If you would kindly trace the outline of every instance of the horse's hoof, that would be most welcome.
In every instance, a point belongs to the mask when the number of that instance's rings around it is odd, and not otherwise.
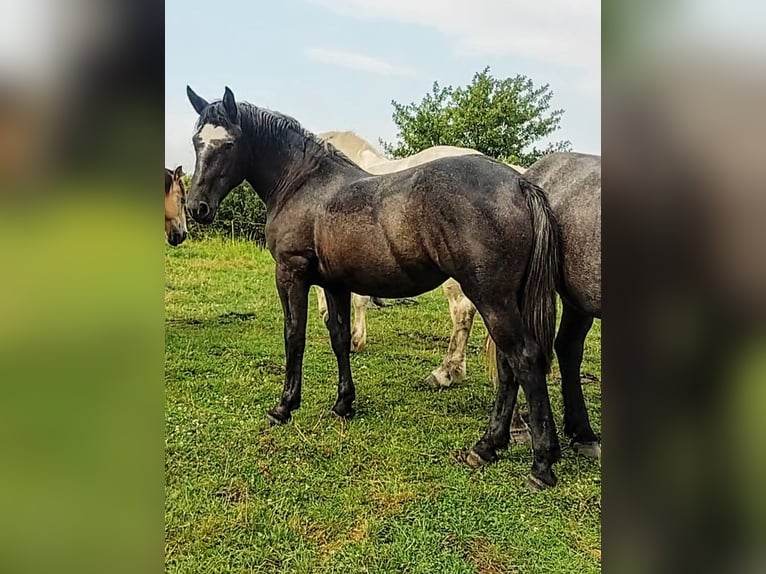
[[[478,469],[488,465],[495,461],[492,460],[488,460],[479,455],[474,449],[472,449],[464,455],[462,462],[469,467],[473,469]]]
[[[351,351],[352,353],[356,353],[360,352],[364,349],[366,345],[366,341],[364,340],[356,340],[352,339],[351,346]]]
[[[527,478],[527,488],[536,492],[539,491],[554,487],[558,482],[558,480],[552,469],[542,472],[535,473],[534,467]]]
[[[425,384],[431,388],[435,390],[443,389],[451,387],[452,381],[445,377],[438,377],[432,372],[425,380]]]
[[[601,447],[600,443],[596,441],[590,442],[573,442],[572,447],[574,451],[589,458],[600,460],[601,458]]]
[[[552,488],[556,484],[548,484],[542,480],[530,474],[527,479],[526,483],[526,487],[530,490],[534,492],[540,492],[547,489]]]
[[[270,426],[283,425],[290,421],[291,416],[290,412],[278,407],[273,409],[266,414],[266,419]]]
[[[346,407],[336,405],[332,407],[331,412],[336,416],[344,420],[349,420],[353,418],[355,414],[355,410],[352,406]]]

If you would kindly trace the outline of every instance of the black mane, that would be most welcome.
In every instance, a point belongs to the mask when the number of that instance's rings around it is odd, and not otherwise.
[[[238,101],[237,105],[240,116],[240,125],[245,129],[250,128],[258,132],[259,137],[265,136],[277,140],[284,139],[286,133],[305,141],[316,145],[303,147],[307,153],[311,147],[315,153],[318,151],[349,164],[358,167],[355,163],[333,145],[320,138],[302,126],[299,121],[292,117],[282,113],[257,106],[245,101]],[[228,127],[232,125],[227,115],[221,100],[215,100],[206,107],[200,115],[195,127],[195,131],[200,129],[206,123]]]

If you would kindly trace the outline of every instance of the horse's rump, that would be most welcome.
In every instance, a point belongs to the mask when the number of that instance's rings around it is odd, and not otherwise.
[[[533,165],[524,176],[545,189],[561,230],[563,250],[560,292],[565,299],[586,314],[600,317],[601,303],[601,157],[583,154],[561,152],[544,157]]]

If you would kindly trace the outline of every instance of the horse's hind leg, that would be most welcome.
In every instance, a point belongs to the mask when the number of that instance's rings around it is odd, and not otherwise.
[[[551,466],[560,459],[560,450],[545,379],[545,360],[542,349],[532,338],[523,324],[518,308],[512,305],[504,305],[492,310],[485,305],[482,313],[489,332],[507,359],[508,372],[502,375],[508,379],[512,376],[515,383],[498,384],[496,403],[485,435],[473,448],[468,457],[468,462],[474,465],[491,462],[497,459],[496,449],[507,447],[511,414],[515,397],[508,393],[513,384],[519,385],[524,389],[528,402],[534,459],[528,484],[532,487],[538,489],[554,486],[557,480]],[[502,355],[498,355],[498,373],[500,369]]]
[[[497,370],[497,380],[496,397],[487,428],[483,436],[468,454],[466,458],[467,464],[474,467],[479,467],[497,460],[497,450],[506,448],[510,441],[510,424],[512,415],[515,411],[515,406],[519,385],[518,380],[511,369],[507,356],[497,346],[496,350]]]
[[[448,301],[453,327],[447,352],[441,366],[434,370],[425,381],[434,388],[447,388],[454,382],[458,382],[466,377],[466,349],[476,312],[476,308],[473,304],[464,294],[457,281],[451,279],[443,284],[443,289]]]
[[[339,374],[337,400],[331,411],[341,418],[350,419],[354,414],[353,402],[355,398],[355,389],[351,374],[350,363],[351,336],[350,325],[350,313],[351,293],[347,291],[335,290],[326,292],[328,308],[328,319],[326,323],[330,336],[333,350],[337,360]]]
[[[580,453],[593,458],[600,458],[601,452],[599,439],[591,428],[581,386],[580,373],[585,339],[593,323],[593,317],[579,311],[565,302],[560,326],[555,342],[555,349],[559,362],[562,380],[561,384],[564,407],[564,433],[571,438],[573,449]]]
[[[520,412],[520,402],[517,394],[515,407],[512,414],[510,431],[513,442],[520,444],[531,444],[531,435],[529,427]],[[497,390],[498,377],[497,346],[491,337],[487,335],[484,344],[489,375]]]
[[[352,293],[351,300],[354,311],[353,327],[351,337],[351,352],[359,352],[365,347],[367,338],[366,319],[366,310],[370,302],[370,297]]]

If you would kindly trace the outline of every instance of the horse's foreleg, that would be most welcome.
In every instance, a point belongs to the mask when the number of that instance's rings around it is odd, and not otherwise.
[[[555,349],[559,362],[562,380],[561,385],[564,407],[564,432],[572,441],[572,447],[578,452],[594,458],[600,458],[601,453],[600,442],[591,427],[581,387],[580,374],[585,339],[593,323],[593,317],[583,314],[564,302],[562,318],[555,342]]]
[[[355,398],[355,389],[351,374],[350,363],[351,336],[350,325],[350,314],[351,294],[347,291],[336,291],[327,292],[328,314],[327,326],[329,331],[333,350],[337,360],[339,376],[338,383],[338,394],[336,402],[331,411],[341,418],[350,419],[354,414],[353,402]]]
[[[317,286],[316,288],[318,308],[319,313],[322,318],[324,323],[326,324],[328,319],[328,314],[326,298],[325,293],[323,288]]]
[[[282,396],[278,405],[267,414],[267,418],[271,424],[283,424],[289,421],[292,411],[299,408],[301,399],[302,365],[305,346],[305,337],[307,316],[309,284],[292,269],[285,269],[278,266],[277,271],[277,286],[283,309],[284,319],[284,339],[286,355],[286,377]]]
[[[370,297],[356,294],[352,294],[351,299],[354,311],[353,329],[351,336],[351,352],[357,352],[362,351],[366,344],[367,335],[366,322],[366,310],[370,302]]]
[[[435,369],[427,379],[427,383],[435,388],[445,388],[451,386],[453,382],[458,382],[464,379],[466,375],[466,349],[476,312],[476,308],[473,304],[464,294],[460,286],[453,278],[443,284],[443,291],[447,297],[453,326],[448,349],[441,366]]]

